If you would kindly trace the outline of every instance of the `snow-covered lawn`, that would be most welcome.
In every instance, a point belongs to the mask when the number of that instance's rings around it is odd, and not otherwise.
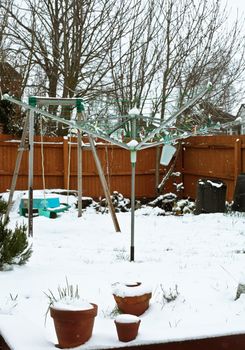
[[[54,343],[57,343],[52,320],[49,315],[45,326],[45,315],[48,305],[48,300],[44,293],[50,289],[56,294],[58,285],[64,286],[66,277],[70,284],[79,285],[80,295],[89,301],[99,305],[92,338],[80,349],[96,349],[124,345],[118,341],[114,323],[115,313],[115,304],[112,294],[112,283],[119,281],[139,281],[152,286],[153,296],[148,310],[141,317],[141,323],[138,337],[131,344],[140,344],[186,338],[245,331],[245,294],[235,301],[236,290],[239,282],[245,280],[245,215],[236,213],[230,214],[211,214],[175,216],[157,216],[154,208],[136,210],[135,224],[135,262],[129,262],[130,236],[130,213],[121,213],[117,214],[122,233],[115,233],[110,215],[97,213],[92,209],[87,209],[81,218],[77,218],[77,211],[73,205],[68,212],[62,213],[57,219],[51,219],[41,216],[34,218],[33,254],[29,262],[25,265],[9,271],[0,272],[0,333],[8,334],[9,323],[16,323],[17,328],[12,334],[10,340],[17,350],[21,349],[22,339],[28,324],[30,334],[38,334],[39,341],[32,343],[32,349],[54,349]],[[27,222],[27,219],[18,215],[18,199],[11,214],[10,226],[14,227],[16,222]],[[17,305],[11,310],[10,294],[17,297]],[[172,293],[177,298],[171,302],[167,302],[165,297]],[[74,202],[74,197],[70,196],[70,203]],[[61,202],[67,201],[63,196]],[[22,194],[18,192],[15,198]]]

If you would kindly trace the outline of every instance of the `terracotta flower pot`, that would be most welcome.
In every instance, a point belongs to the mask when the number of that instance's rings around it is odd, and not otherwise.
[[[147,293],[140,296],[125,297],[121,297],[116,295],[113,295],[118,307],[121,312],[138,316],[142,315],[149,307],[149,302],[152,295],[152,293]]]
[[[120,315],[116,318],[114,322],[116,326],[118,337],[119,340],[123,342],[128,342],[134,340],[137,336],[141,320],[137,317],[132,315],[126,314],[124,315]],[[122,318],[122,316],[126,316],[126,318]]]
[[[114,290],[113,296],[115,300],[120,311],[124,313],[139,316],[143,314],[149,307],[149,303],[153,293],[147,291],[144,287],[139,281],[134,283],[127,283],[123,285],[117,284]]]
[[[71,348],[76,347],[84,343],[89,340],[92,335],[93,328],[94,324],[94,320],[97,314],[98,305],[90,303],[94,307],[87,310],[78,310],[74,311],[57,309],[50,307],[50,314],[54,321],[54,324],[58,340],[58,344],[57,347],[62,348]]]

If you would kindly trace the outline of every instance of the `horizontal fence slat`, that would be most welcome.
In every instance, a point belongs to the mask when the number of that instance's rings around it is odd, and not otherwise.
[[[171,176],[164,187],[163,192],[175,191],[176,184],[183,182],[184,189],[177,195],[195,199],[197,182],[199,178],[206,178],[219,179],[227,183],[227,200],[232,201],[237,176],[241,172],[245,172],[245,136],[237,135],[233,136],[227,135],[219,135],[217,136],[197,136],[182,140],[181,144],[182,148],[176,161],[175,172],[179,172],[181,176]],[[44,169],[46,188],[66,188],[70,182],[70,189],[77,190],[77,142],[76,138],[69,139],[60,137],[43,137],[44,159],[41,154],[41,137],[35,137],[34,152],[34,189],[42,189],[42,161],[44,165]],[[111,192],[117,190],[126,196],[130,196],[131,174],[130,153],[120,147],[96,141],[96,149]],[[147,197],[152,198],[157,196],[156,185],[156,179],[162,180],[168,169],[160,165],[158,170],[156,158],[160,156],[155,147],[137,152],[136,175],[136,197]],[[18,151],[19,141],[16,137],[9,135],[0,135],[0,191],[3,192],[10,188],[11,181]],[[83,187],[84,195],[98,198],[103,195],[95,163],[90,149],[87,145],[82,151]],[[24,150],[16,189],[28,189],[28,152]],[[68,159],[71,163],[68,170]],[[88,142],[84,137],[83,142]]]
[[[42,170],[42,161],[44,165],[45,184],[46,188],[66,188],[69,182],[69,189],[77,190],[77,142],[76,138],[69,139],[65,138],[53,138],[43,137],[44,142],[41,146],[41,137],[35,137],[34,148],[34,172],[33,189],[43,189]],[[111,191],[117,190],[126,196],[130,196],[131,188],[131,172],[130,153],[120,147],[103,143],[97,143],[96,148],[104,173]],[[136,197],[148,197],[153,198],[156,194],[155,183],[156,173],[155,175],[156,149],[152,149],[138,152],[136,168]],[[0,191],[3,192],[10,188],[12,176],[17,154],[19,144],[19,140],[12,136],[13,142],[10,137],[0,135],[0,152],[4,157],[0,167]],[[99,198],[103,193],[94,159],[90,148],[86,145],[82,150],[82,163],[83,195]],[[24,151],[18,177],[16,189],[28,189],[28,151]],[[160,168],[159,174],[163,174],[163,168]],[[41,152],[42,148],[44,155],[43,159]],[[71,164],[68,170],[68,160]],[[85,138],[83,141],[88,142]]]
[[[214,172],[213,171],[205,172],[194,170],[182,170],[182,174],[185,175],[190,175],[202,177],[218,178],[224,180],[234,180],[234,175],[226,175],[222,173]]]
[[[181,179],[183,183],[184,189],[181,194],[186,197],[196,198],[197,183],[200,178],[218,179],[224,181],[227,186],[227,192],[226,199],[229,201],[233,200],[234,191],[237,177],[240,173],[245,172],[245,135],[219,135],[217,136],[202,136],[192,137],[183,141],[182,148],[182,155],[181,164],[178,165],[178,169],[182,175]]]

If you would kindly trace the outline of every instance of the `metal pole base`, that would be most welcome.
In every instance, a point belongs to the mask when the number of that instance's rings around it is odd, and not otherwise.
[[[28,235],[29,237],[33,237],[33,188],[31,187],[29,188],[28,201]]]
[[[134,261],[134,246],[131,246],[130,249],[130,261]]]

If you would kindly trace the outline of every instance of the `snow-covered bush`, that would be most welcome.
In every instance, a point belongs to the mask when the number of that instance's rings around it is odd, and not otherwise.
[[[168,194],[161,195],[156,198],[156,199],[149,203],[149,206],[156,207],[158,207],[166,211],[167,212],[171,212],[173,208],[177,201],[177,195],[173,193],[166,193]]]
[[[194,212],[195,208],[195,202],[188,199],[181,199],[177,201],[172,210],[175,215],[189,214]]]
[[[13,230],[7,227],[8,222],[4,223],[3,219],[3,215],[5,214],[7,207],[3,200],[0,200],[0,270],[9,269],[11,265],[22,265],[26,263],[29,259],[32,253],[32,249],[28,242],[27,233],[27,229],[26,225],[16,225],[15,229]]]
[[[115,212],[126,212],[130,211],[131,206],[130,199],[126,198],[120,193],[116,191],[114,191],[111,196],[112,203],[115,209]],[[108,207],[107,203],[106,198],[102,198],[99,203],[95,206],[96,211],[103,213],[107,213],[108,211]],[[138,209],[140,206],[140,201],[137,201],[136,199],[135,205],[135,209]]]
[[[160,208],[166,212],[171,214],[171,213],[175,215],[180,215],[189,213],[193,213],[195,208],[195,202],[191,201],[188,199],[178,199],[177,195],[173,193],[166,193],[166,194],[158,196],[157,198],[149,203],[149,206],[156,208],[156,207]]]
[[[140,209],[141,214],[146,215],[180,215],[189,213],[193,213],[195,208],[195,202],[188,199],[178,199],[177,195],[173,193],[166,193],[155,198],[154,200],[150,201],[145,198],[135,201],[135,210]],[[111,196],[112,203],[115,209],[115,212],[129,212],[131,208],[131,203],[130,199],[124,197],[120,192],[114,191]],[[98,213],[108,213],[108,207],[107,203],[106,198],[102,198],[99,203],[93,204],[93,206]]]

